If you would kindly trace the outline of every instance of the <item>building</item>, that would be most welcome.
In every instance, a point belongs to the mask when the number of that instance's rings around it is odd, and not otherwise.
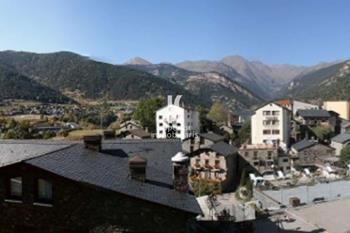
[[[328,111],[333,111],[339,114],[340,117],[347,120],[350,120],[350,101],[325,101],[323,104],[323,108],[327,110]]]
[[[290,111],[286,108],[279,105],[275,103],[269,103],[255,110],[255,112],[251,118],[251,144],[272,144],[281,146],[284,149],[286,149],[289,143],[290,121]]]
[[[350,121],[343,119],[341,119],[341,123],[340,127],[341,129],[340,128],[340,133],[350,133]]]
[[[328,160],[335,157],[335,149],[332,148],[326,145],[321,144],[316,141],[303,139],[305,140],[300,141],[296,143],[291,146],[290,155],[291,162],[293,166],[308,167],[314,167],[317,165],[322,165]]]
[[[276,101],[276,103],[282,106],[287,108],[288,109],[295,115],[298,110],[315,109],[317,109],[321,108],[317,105],[312,104],[300,101],[295,100],[288,98],[284,98],[286,99],[281,99]]]
[[[182,140],[194,136],[200,132],[200,128],[199,113],[188,108],[180,106],[181,96],[176,96],[173,104],[172,96],[168,96],[168,101],[167,106],[163,107],[156,112],[156,134],[157,138],[179,138]]]
[[[192,152],[201,148],[205,148],[209,147],[214,144],[219,142],[223,142],[225,139],[225,137],[221,135],[213,133],[214,132],[211,132],[207,133],[201,133],[193,137],[187,138],[183,140],[182,145],[183,151],[188,152]]]
[[[118,134],[122,134],[124,132],[129,130],[142,129],[142,127],[138,122],[131,120],[127,120],[129,121],[126,121],[122,123],[121,123],[119,131],[118,129]]]
[[[350,133],[344,133],[336,136],[331,139],[331,147],[335,149],[335,153],[336,155],[340,155],[341,154],[341,150],[346,146],[349,145],[350,141]]]
[[[283,172],[290,172],[290,164],[288,156],[283,150],[276,146],[268,144],[261,144],[249,145],[243,144],[239,150],[239,154],[253,167],[261,174],[267,171],[271,171],[271,170],[275,171],[279,170]]]
[[[240,177],[237,177],[237,171],[236,167],[237,159],[237,148],[232,145],[228,144],[224,142],[218,142],[208,147],[199,149],[189,154],[190,159],[191,177],[194,178],[207,179],[215,182],[219,182],[223,191],[233,189],[235,184]]]
[[[327,110],[319,109],[313,109],[309,110],[298,110],[296,114],[296,118],[301,124],[311,126],[316,126],[321,125],[328,126],[330,125],[330,121],[331,115]]]
[[[6,233],[24,232],[29,233],[91,232],[102,226],[112,226],[122,232],[188,232],[189,225],[201,211],[195,197],[188,193],[188,179],[187,168],[188,158],[173,159],[181,149],[181,140],[124,140],[102,141],[100,136],[87,136],[84,143],[78,142],[38,141],[0,141],[0,231]]]
[[[128,139],[147,139],[151,138],[151,134],[141,129],[132,129],[134,130],[130,130],[123,132],[125,133],[125,137],[123,138]]]

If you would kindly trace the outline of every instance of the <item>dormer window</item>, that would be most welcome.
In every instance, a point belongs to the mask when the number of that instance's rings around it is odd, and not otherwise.
[[[53,199],[53,187],[51,182],[45,179],[38,179],[37,182],[37,202],[51,204]]]
[[[8,191],[7,198],[10,199],[14,200],[18,200],[22,199],[22,177],[13,177],[9,179],[8,187]]]

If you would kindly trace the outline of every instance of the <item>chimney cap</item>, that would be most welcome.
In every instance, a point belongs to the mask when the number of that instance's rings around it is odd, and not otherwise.
[[[176,155],[171,158],[172,162],[176,162],[180,163],[185,162],[189,159],[188,156],[187,156],[182,152],[178,152]]]
[[[134,164],[147,164],[147,159],[139,155],[136,155],[134,156],[129,159],[129,163]]]

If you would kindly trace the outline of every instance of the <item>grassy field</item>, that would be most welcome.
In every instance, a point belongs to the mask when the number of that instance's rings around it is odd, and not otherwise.
[[[92,130],[79,130],[71,131],[67,137],[66,138],[66,139],[71,140],[81,140],[84,136],[89,135],[97,135],[95,134],[103,135],[103,130],[101,129],[94,129]]]

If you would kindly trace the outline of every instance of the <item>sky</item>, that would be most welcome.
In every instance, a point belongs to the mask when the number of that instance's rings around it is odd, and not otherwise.
[[[140,56],[154,63],[165,62],[174,63],[186,60],[217,60],[230,55],[240,55],[251,60],[258,60],[271,64],[286,64],[309,65],[324,61],[350,58],[350,0],[344,0],[154,0],[0,0],[0,50],[13,50],[43,53],[59,51],[70,51],[115,64],[120,64],[132,57]]]

